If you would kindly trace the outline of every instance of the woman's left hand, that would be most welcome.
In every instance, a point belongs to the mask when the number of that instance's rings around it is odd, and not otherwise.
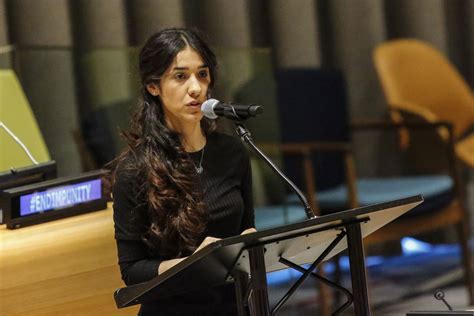
[[[208,236],[207,236],[198,247],[194,252],[195,253],[202,249],[208,245],[221,239],[219,238]]]
[[[245,230],[241,233],[241,235],[253,233],[258,231],[254,228],[249,228]]]

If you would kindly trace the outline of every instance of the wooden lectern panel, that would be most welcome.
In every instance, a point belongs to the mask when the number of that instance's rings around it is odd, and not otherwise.
[[[116,247],[113,232],[112,210],[109,209],[15,230],[7,230],[5,225],[0,226],[0,315],[127,315],[136,315],[139,307],[118,310],[115,305],[113,293],[116,288],[123,287],[117,261]]]

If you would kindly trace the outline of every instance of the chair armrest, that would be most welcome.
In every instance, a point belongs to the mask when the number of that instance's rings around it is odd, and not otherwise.
[[[271,155],[279,154],[298,155],[302,156],[302,170],[304,170],[304,175],[306,190],[306,196],[311,207],[316,214],[319,215],[319,208],[315,194],[316,190],[315,183],[314,169],[311,157],[312,153],[317,152],[341,152],[344,156],[344,161],[346,177],[346,183],[348,187],[349,199],[350,206],[354,208],[358,206],[358,202],[356,190],[356,176],[355,167],[352,150],[352,145],[348,142],[289,142],[287,143],[261,143],[257,146],[263,151]]]
[[[446,128],[451,135],[453,130],[453,125],[449,122],[444,121],[430,122],[414,122],[416,121],[409,122],[405,121],[402,123],[396,123],[391,121],[381,120],[359,120],[351,122],[351,127],[353,130],[382,129],[382,130],[404,128],[425,129],[429,129]]]
[[[454,128],[452,123],[445,121],[437,121],[433,122],[427,121],[408,121],[396,122],[384,120],[377,120],[360,120],[351,122],[351,126],[354,132],[356,131],[373,130],[396,130],[399,132],[400,144],[400,148],[404,149],[408,148],[410,142],[409,129],[426,130],[430,129],[438,132],[441,138],[446,144],[452,154],[454,154],[454,142],[455,144]],[[448,158],[452,160],[452,157]]]
[[[446,144],[448,148],[449,156],[453,156],[448,158],[453,161],[455,160],[455,150],[454,148],[455,140],[453,124],[449,122],[445,121],[427,122],[429,121],[412,121],[394,122],[383,120],[360,120],[351,122],[351,126],[353,129],[353,131],[374,130],[397,130],[401,132],[410,129],[431,129],[437,131],[441,128],[445,129],[446,133],[446,138],[442,137]]]
[[[443,128],[446,132],[445,137],[441,137],[444,139],[446,146],[446,153],[448,160],[448,167],[455,184],[455,189],[459,196],[462,196],[460,172],[455,150],[455,140],[453,124],[446,121],[437,121],[433,122],[425,121],[411,121],[395,122],[380,120],[363,120],[359,121],[355,121],[351,122],[352,131],[371,130],[377,129],[380,130],[392,130],[396,129],[401,131],[409,129],[431,129],[439,132],[439,128]]]

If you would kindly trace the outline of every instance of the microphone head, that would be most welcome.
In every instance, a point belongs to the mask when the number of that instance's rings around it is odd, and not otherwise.
[[[250,116],[256,116],[263,113],[263,108],[261,106],[257,105],[251,105],[248,110]]]
[[[443,300],[445,296],[445,293],[441,290],[437,289],[434,293],[434,297],[438,300]]]
[[[209,118],[210,119],[215,119],[219,117],[214,113],[214,108],[219,102],[218,100],[214,99],[211,98],[202,103],[201,107],[201,111],[205,117]]]

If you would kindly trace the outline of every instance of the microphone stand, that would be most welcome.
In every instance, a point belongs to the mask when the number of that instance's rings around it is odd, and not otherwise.
[[[314,213],[309,204],[306,198],[299,188],[287,177],[283,173],[258,147],[254,144],[250,133],[245,127],[239,117],[238,121],[234,119],[236,126],[236,131],[239,137],[255,151],[259,157],[261,157],[272,170],[281,178],[285,181],[285,182],[297,195],[304,207],[307,218],[310,219],[317,217]]]
[[[316,218],[317,217],[314,213],[301,190],[287,177],[283,173],[254,143],[250,133],[245,127],[242,121],[243,119],[234,112],[236,111],[229,111],[224,112],[224,116],[233,120],[236,125],[236,131],[241,140],[251,147],[255,151],[278,176],[282,178],[285,182],[297,195],[303,205],[308,219]],[[279,261],[281,262],[289,267],[301,272],[304,273],[297,283],[301,283],[310,275],[318,279],[327,285],[342,293],[347,297],[347,301],[335,311],[332,315],[339,315],[351,305],[354,299],[352,294],[348,290],[325,278],[311,271],[317,266],[319,258],[313,263],[314,267],[307,269],[301,267],[283,258]],[[273,315],[279,310],[286,300],[290,297],[297,287],[295,285],[283,298],[274,309],[271,314]],[[256,251],[250,253],[250,261],[263,260],[263,249],[256,249]],[[268,302],[268,297],[263,298],[259,297],[257,301],[261,303],[265,301]],[[340,238],[344,237],[346,233],[342,233]],[[327,251],[333,250],[331,246]],[[334,247],[339,240],[334,242]],[[268,303],[264,306],[268,309]],[[265,314],[269,313],[265,310]]]
[[[253,304],[248,303],[249,308],[257,315],[270,315],[266,285],[266,279],[264,255],[266,249],[261,245],[249,249],[249,260],[252,278],[256,280],[250,282],[254,284],[247,288],[244,301],[248,301],[251,293],[253,293]],[[334,312],[333,315],[338,315],[348,308],[353,303],[353,296],[348,290],[317,274],[312,272],[326,256],[347,233],[343,231],[331,244],[319,258],[307,269],[299,266],[280,256],[280,262],[303,273],[303,274],[293,286],[278,303],[276,307],[272,310],[271,315],[275,315],[283,305],[293,294],[300,285],[311,275],[335,289],[344,293],[348,300]],[[236,110],[232,106],[224,109],[222,115],[232,120],[236,125],[236,131],[241,140],[253,149],[266,163],[297,195],[304,207],[307,219],[312,219],[317,217],[307,201],[306,197],[292,181],[286,177],[280,169],[254,144],[250,133],[245,127],[243,122],[248,116],[239,116]],[[242,291],[243,282],[236,282],[238,293]],[[240,311],[238,315],[243,315]]]

